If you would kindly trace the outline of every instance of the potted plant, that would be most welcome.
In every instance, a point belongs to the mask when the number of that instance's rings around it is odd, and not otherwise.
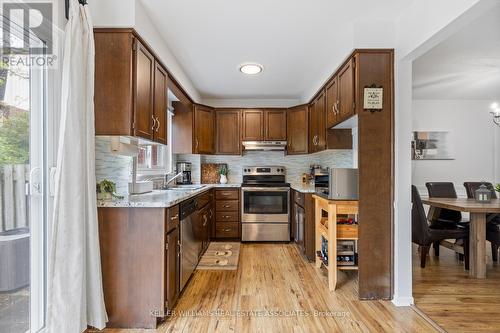
[[[495,188],[496,191],[499,192],[500,192],[500,184],[497,184]]]
[[[118,196],[116,193],[116,184],[109,180],[105,179],[103,180],[97,184],[96,188],[97,192],[97,199],[100,200],[111,200],[112,198],[121,199],[124,197],[122,196]]]
[[[220,183],[223,184],[227,184],[228,180],[227,178],[228,170],[227,165],[222,165],[220,168],[219,172],[220,174]]]

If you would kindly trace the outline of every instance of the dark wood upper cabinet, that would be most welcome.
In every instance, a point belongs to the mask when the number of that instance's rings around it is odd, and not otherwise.
[[[247,110],[242,110],[242,141],[257,141],[264,140],[264,110],[256,110],[251,109]]]
[[[287,115],[286,110],[280,109],[271,109],[269,110],[265,110],[264,117],[264,136],[265,140],[274,141],[283,141],[287,140]]]
[[[168,133],[167,132],[168,128],[167,103],[168,79],[168,74],[161,65],[157,62],[155,65],[154,86],[154,111],[153,113],[155,121],[154,132],[154,139],[155,141],[163,144],[167,144]]]
[[[313,153],[321,151],[326,149],[326,119],[325,106],[326,98],[325,93],[323,90],[314,100],[309,107],[309,153]]]
[[[134,136],[165,144],[167,143],[167,87],[168,77],[167,72],[153,54],[144,44],[133,29],[103,29],[95,28],[94,32],[95,46],[95,91],[94,98],[96,135],[113,135]]]
[[[152,54],[136,39],[134,49],[134,85],[135,102],[134,109],[134,123],[133,127],[135,136],[141,137],[152,140],[156,122],[153,115],[154,84],[155,60]]]
[[[308,125],[309,121],[308,112],[308,105],[303,105],[289,109],[287,117],[287,131],[288,143],[287,152],[289,155],[308,154]]]
[[[261,141],[265,140],[272,141],[283,141],[287,140],[286,109],[272,109],[262,110],[248,109],[242,111],[242,141]]]
[[[194,105],[194,123],[195,127],[194,150],[193,148],[195,154],[214,154],[215,150],[215,141],[214,137],[215,125],[215,110],[212,108],[200,105]]]
[[[241,110],[237,109],[216,109],[215,113],[216,121],[216,154],[225,155],[241,155]]]
[[[337,122],[341,122],[349,118],[355,114],[355,71],[354,67],[355,65],[354,56],[343,66],[339,72],[338,77],[338,94],[339,102],[338,107]]]
[[[326,91],[326,104],[327,124],[327,128],[330,128],[336,125],[338,121],[338,104],[339,106],[338,90],[337,77],[335,77],[327,84]]]

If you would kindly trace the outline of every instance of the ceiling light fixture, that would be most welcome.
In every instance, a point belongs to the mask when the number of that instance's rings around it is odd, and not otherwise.
[[[249,63],[245,64],[242,64],[240,67],[240,71],[245,74],[249,75],[253,75],[260,74],[263,70],[263,66],[259,64],[253,63]]]
[[[493,103],[490,107],[493,111],[489,112],[493,115],[493,121],[496,125],[500,127],[500,107],[498,103]]]

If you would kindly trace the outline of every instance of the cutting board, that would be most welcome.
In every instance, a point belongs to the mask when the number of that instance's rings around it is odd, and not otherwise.
[[[201,183],[204,184],[215,184],[219,183],[220,179],[219,171],[222,166],[226,166],[227,169],[227,164],[206,163],[202,163],[204,164],[201,164]]]

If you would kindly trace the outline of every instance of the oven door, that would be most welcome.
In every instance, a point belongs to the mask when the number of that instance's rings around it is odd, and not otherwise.
[[[247,188],[242,188],[242,223],[289,223],[289,200],[290,188],[283,188],[249,187]]]

